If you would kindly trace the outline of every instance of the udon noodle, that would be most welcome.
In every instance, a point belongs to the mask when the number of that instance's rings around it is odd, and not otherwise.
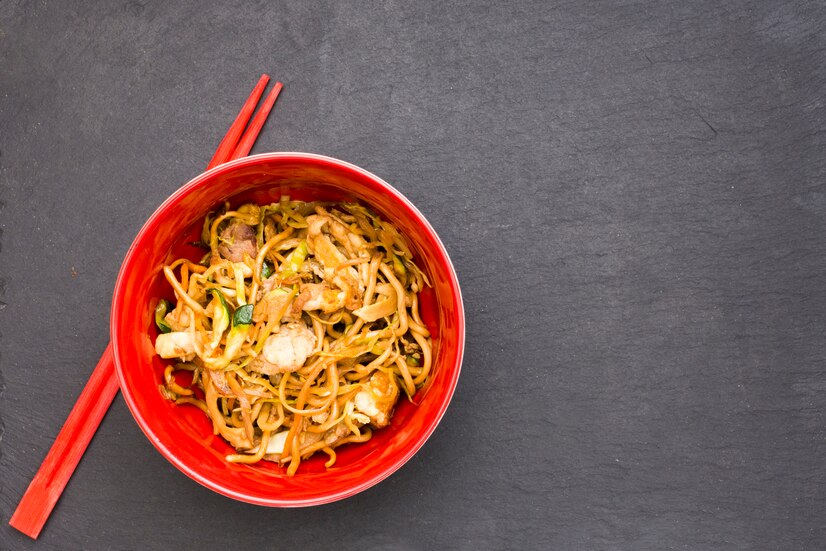
[[[335,448],[344,444],[369,441],[374,430],[387,426],[401,392],[410,399],[428,380],[432,363],[430,334],[419,314],[419,292],[430,283],[414,262],[408,243],[395,227],[359,204],[292,201],[284,196],[279,202],[261,206],[252,203],[210,214],[204,221],[200,244],[210,250],[199,263],[182,258],[164,266],[163,272],[175,295],[175,304],[161,300],[154,312],[159,332],[154,349],[163,358],[178,360],[165,369],[161,393],[177,404],[194,404],[210,418],[214,430],[236,450],[226,458],[232,463],[255,463],[264,459],[287,466],[287,474],[294,475],[302,460],[320,451],[328,455],[327,468],[336,462]]]

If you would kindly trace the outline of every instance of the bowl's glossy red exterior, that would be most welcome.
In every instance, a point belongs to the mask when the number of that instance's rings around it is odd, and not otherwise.
[[[309,506],[335,501],[367,489],[396,471],[418,451],[441,420],[455,389],[460,371],[464,345],[464,314],[458,280],[446,251],[432,227],[415,207],[395,189],[371,173],[343,161],[307,153],[271,153],[244,158],[220,166],[193,179],[165,201],[147,221],[127,253],[115,287],[111,319],[111,332],[118,376],[125,401],[141,429],[164,457],[193,479],[216,492],[243,501],[266,506]],[[260,203],[276,202],[283,193],[300,200],[355,200],[367,205],[395,224],[410,240],[418,264],[425,272],[434,286],[422,293],[422,316],[433,334],[434,354],[433,376],[428,386],[415,395],[415,405],[402,398],[390,427],[377,431],[368,443],[339,447],[337,464],[328,471],[323,466],[325,458],[315,457],[303,462],[295,477],[287,477],[283,469],[266,462],[253,466],[226,463],[224,456],[233,450],[219,437],[213,435],[210,421],[194,406],[176,406],[163,398],[159,392],[164,364],[154,353],[153,308],[161,298],[174,298],[162,275],[162,265],[182,255],[198,260],[204,252],[190,244],[198,239],[203,216],[227,200],[234,206],[250,200]]]

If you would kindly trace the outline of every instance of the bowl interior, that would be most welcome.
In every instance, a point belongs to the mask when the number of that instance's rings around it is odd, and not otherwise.
[[[306,154],[265,154],[235,161],[201,175],[172,195],[149,219],[128,252],[116,285],[112,311],[112,334],[118,375],[124,397],[137,423],[160,452],[187,475],[217,492],[247,502],[275,506],[298,506],[324,503],[346,497],[377,483],[404,464],[422,445],[443,415],[458,379],[464,340],[464,322],[458,282],[443,246],[423,216],[397,191],[364,170],[334,159]],[[417,263],[434,285],[421,293],[421,315],[432,333],[434,365],[430,383],[415,396],[413,404],[402,397],[390,426],[375,432],[370,442],[338,447],[336,466],[325,470],[323,456],[304,461],[295,477],[287,477],[284,470],[266,461],[252,466],[226,463],[224,456],[234,450],[220,437],[213,435],[211,422],[195,406],[176,406],[162,397],[158,389],[166,362],[155,356],[154,343],[157,332],[153,319],[153,308],[161,298],[175,299],[161,272],[164,264],[183,256],[198,262],[204,251],[190,244],[198,240],[204,215],[228,200],[233,207],[249,201],[264,204],[276,201],[284,194],[299,200],[358,201],[394,223],[410,242]]]

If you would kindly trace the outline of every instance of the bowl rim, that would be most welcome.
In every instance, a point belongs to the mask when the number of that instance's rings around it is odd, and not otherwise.
[[[135,236],[121,264],[115,284],[110,315],[110,331],[114,354],[115,370],[123,397],[132,416],[146,437],[163,456],[182,472],[203,486],[232,499],[253,504],[272,507],[302,507],[326,504],[355,495],[379,483],[401,468],[420,450],[433,433],[445,414],[455,392],[463,361],[466,334],[464,305],[460,286],[454,265],[442,241],[425,216],[399,191],[380,177],[352,163],[320,154],[301,152],[268,152],[244,157],[215,167],[196,176],[175,191],[156,208]],[[382,466],[379,470],[350,487],[334,493],[311,498],[286,498],[282,497],[264,498],[229,489],[216,480],[201,474],[196,469],[179,459],[174,452],[155,435],[150,423],[141,414],[132,392],[126,384],[123,365],[120,358],[120,343],[118,323],[123,311],[124,282],[135,255],[138,243],[145,241],[158,220],[167,215],[169,210],[183,198],[208,181],[220,174],[230,172],[238,168],[263,162],[288,159],[321,162],[351,170],[376,183],[415,214],[422,225],[438,245],[441,255],[446,259],[450,278],[452,297],[456,305],[457,336],[458,352],[451,368],[446,399],[439,403],[436,413],[412,442],[411,446],[395,461]]]

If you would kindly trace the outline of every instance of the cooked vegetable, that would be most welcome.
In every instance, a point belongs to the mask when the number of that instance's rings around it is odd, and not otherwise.
[[[156,306],[154,313],[154,317],[157,328],[163,333],[169,333],[171,330],[170,326],[164,321],[164,319],[168,311],[171,310],[171,303],[165,299],[161,299]]]
[[[233,328],[236,328],[240,326],[248,326],[252,322],[253,304],[246,304],[246,305],[239,307],[236,311],[233,317]]]
[[[212,288],[208,292],[214,296],[212,303],[213,308],[212,327],[212,333],[213,337],[211,343],[214,349],[219,345],[224,332],[229,327],[230,321],[230,312],[229,307],[222,293],[216,289]]]
[[[274,272],[273,268],[269,262],[264,261],[262,265],[261,272],[260,276],[262,280],[264,279],[268,279]]]
[[[281,278],[284,279],[296,274],[307,257],[308,253],[308,248],[306,240],[302,240],[298,246],[286,257],[284,262],[281,267],[280,274]]]

